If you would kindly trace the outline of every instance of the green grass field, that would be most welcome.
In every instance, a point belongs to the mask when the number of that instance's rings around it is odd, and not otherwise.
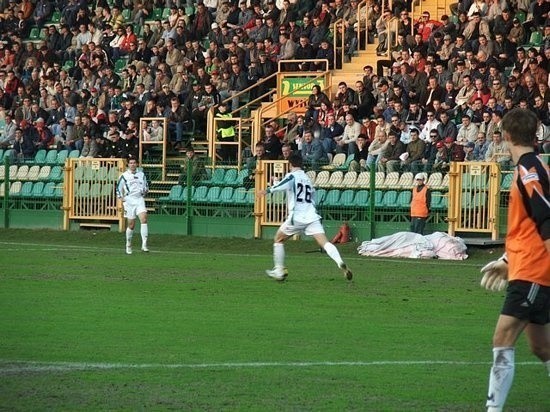
[[[149,255],[138,251],[139,234],[134,240],[134,255],[125,256],[123,234],[112,233],[0,230],[0,410],[57,410],[344,411],[483,411],[491,359],[491,337],[504,294],[490,293],[479,287],[479,267],[500,254],[501,250],[471,250],[471,259],[461,262],[363,258],[357,255],[355,243],[340,248],[355,277],[348,283],[330,259],[322,253],[306,253],[316,249],[311,240],[287,243],[288,281],[278,284],[263,273],[272,266],[270,241],[151,235]],[[508,402],[508,411],[550,411],[549,381],[541,364],[529,353],[525,339],[521,337],[516,354],[516,377]]]

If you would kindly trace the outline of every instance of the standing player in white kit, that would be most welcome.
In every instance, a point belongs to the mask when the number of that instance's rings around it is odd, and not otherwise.
[[[266,271],[267,275],[279,281],[285,280],[287,273],[284,262],[285,258],[284,243],[288,238],[296,234],[303,233],[314,238],[331,259],[335,261],[347,280],[351,280],[353,275],[342,259],[336,247],[328,241],[321,223],[321,218],[318,214],[315,205],[313,184],[302,168],[303,160],[299,154],[294,154],[289,157],[290,171],[281,181],[265,190],[259,192],[260,197],[273,192],[286,191],[288,208],[288,216],[277,232],[274,239],[274,269]]]
[[[118,198],[123,202],[124,212],[127,219],[126,240],[126,254],[132,254],[132,240],[134,232],[136,216],[140,218],[140,230],[142,242],[141,250],[145,252],[149,251],[147,244],[148,235],[147,214],[144,197],[148,191],[148,186],[146,178],[143,172],[137,170],[138,161],[134,158],[128,158],[128,168],[120,177],[118,181],[116,190]]]

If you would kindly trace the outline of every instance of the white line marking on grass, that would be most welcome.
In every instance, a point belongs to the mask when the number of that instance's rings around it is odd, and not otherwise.
[[[426,365],[430,366],[445,365],[473,366],[482,365],[491,365],[491,362],[458,361],[435,361],[431,360],[419,361],[329,361],[307,362],[228,362],[224,363],[168,364],[146,363],[142,364],[128,363],[66,362],[15,361],[5,360],[0,360],[0,375],[16,374],[28,372],[59,372],[101,370],[134,369],[221,369],[266,368],[278,367],[283,368],[337,367],[395,366],[411,366]],[[540,362],[516,362],[516,365],[528,366],[533,365],[540,365]]]
[[[15,245],[25,247],[25,251],[52,251],[69,249],[79,251],[89,251],[108,252],[116,254],[122,254],[124,250],[115,248],[105,248],[93,246],[67,245],[63,245],[17,242],[12,242],[0,241],[0,245]],[[430,259],[407,259],[406,261],[420,262],[424,265],[445,266],[443,265],[455,266],[458,261],[452,260]],[[161,250],[156,250],[152,249],[150,253],[155,254],[190,255],[206,255],[211,256],[210,252],[181,251]],[[267,251],[265,254],[254,254],[238,252],[234,253],[226,253],[216,252],[216,256],[237,257],[235,258],[250,257],[265,257],[270,255]],[[405,261],[405,258],[397,258],[391,259],[374,257],[373,262],[390,262],[394,263],[398,261]],[[346,260],[359,261],[365,261],[366,257],[356,255],[352,256],[346,256]],[[479,268],[479,263],[464,263],[460,266],[473,267]],[[27,249],[32,246],[35,249]],[[16,248],[14,251],[21,250]]]

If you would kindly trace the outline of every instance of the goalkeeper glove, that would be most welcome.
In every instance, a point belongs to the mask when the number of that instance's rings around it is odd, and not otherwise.
[[[491,291],[502,291],[506,288],[508,281],[508,265],[505,254],[497,260],[491,262],[484,266],[481,270],[481,272],[483,275],[481,282],[481,286]]]

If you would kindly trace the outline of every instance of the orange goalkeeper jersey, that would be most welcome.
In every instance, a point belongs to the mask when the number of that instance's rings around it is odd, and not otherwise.
[[[534,153],[530,152],[521,156],[515,169],[513,183],[511,188],[508,218],[508,231],[506,241],[506,249],[509,265],[509,280],[523,280],[550,287],[550,255],[543,242],[550,238],[550,179],[548,166]]]

